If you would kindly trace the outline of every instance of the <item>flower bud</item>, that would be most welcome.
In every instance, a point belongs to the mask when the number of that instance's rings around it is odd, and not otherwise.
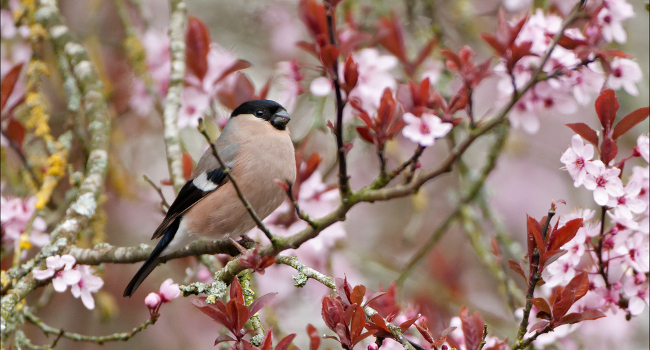
[[[159,292],[163,302],[168,302],[180,296],[181,292],[179,288],[178,284],[174,284],[171,278],[164,281],[161,285]]]
[[[154,310],[155,309],[159,306],[162,301],[161,296],[154,292],[150,293],[149,293],[145,299],[145,304],[150,310]]]

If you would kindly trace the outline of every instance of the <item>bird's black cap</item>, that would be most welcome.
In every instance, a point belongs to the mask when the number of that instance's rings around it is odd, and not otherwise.
[[[284,130],[289,120],[289,116],[284,107],[275,101],[263,99],[265,100],[252,100],[243,103],[232,112],[231,118],[245,114],[250,114],[270,122],[275,127],[278,129]]]

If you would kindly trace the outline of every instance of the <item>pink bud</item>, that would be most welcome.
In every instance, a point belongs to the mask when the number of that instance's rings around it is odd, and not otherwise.
[[[176,298],[181,295],[181,292],[178,284],[174,284],[171,278],[164,281],[161,285],[159,292],[163,302],[168,302]]]
[[[378,350],[378,345],[376,343],[372,343],[368,345],[367,349],[370,350]]]
[[[207,283],[212,282],[212,275],[208,269],[204,266],[202,265],[199,269],[197,276],[198,280],[203,283]]]
[[[153,310],[157,308],[160,304],[162,300],[161,299],[160,295],[154,292],[150,293],[149,293],[145,299],[145,304],[149,309]]]

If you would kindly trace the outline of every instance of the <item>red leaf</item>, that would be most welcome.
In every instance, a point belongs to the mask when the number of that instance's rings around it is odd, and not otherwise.
[[[584,123],[570,123],[565,125],[572,129],[575,133],[581,136],[581,137],[595,146],[598,147],[598,137],[597,132]]]
[[[481,39],[482,39],[487,43],[496,51],[499,56],[501,56],[505,53],[505,49],[503,45],[501,45],[495,36],[487,33],[481,33],[480,35]]]
[[[316,40],[320,36],[325,36],[326,41],[329,41],[329,36],[327,28],[327,22],[325,8],[323,4],[314,0],[301,0],[299,4],[299,8],[298,10],[300,18],[307,28],[312,38]]]
[[[511,259],[508,260],[510,269],[522,276],[525,281],[527,281],[527,278],[524,271],[520,265],[520,264]]]
[[[213,85],[215,85],[224,79],[231,74],[237,71],[249,68],[252,66],[251,63],[245,60],[237,59],[232,65],[225,69],[222,73],[215,81]]]
[[[339,50],[336,46],[332,45],[327,45],[323,47],[322,47],[320,51],[320,59],[324,66],[329,68],[334,66],[337,60],[339,54]]]
[[[403,322],[399,325],[400,328],[403,333],[407,331],[421,316],[420,315],[416,315],[416,316]]]
[[[221,301],[217,301],[217,302],[213,304],[209,304],[205,301],[207,297],[199,297],[191,300],[192,304],[196,307],[202,312],[210,317],[216,322],[224,326],[228,327],[229,325],[227,314],[225,307]]]
[[[555,327],[566,324],[572,324],[580,322],[587,320],[594,320],[599,318],[606,317],[606,315],[600,311],[595,309],[591,309],[585,311],[581,313],[571,313],[566,315],[559,319],[558,323],[555,323]]]
[[[234,278],[231,283],[230,290],[230,298],[241,304],[244,304],[243,290],[240,283],[237,278]]]
[[[217,93],[217,97],[220,103],[229,109],[233,110],[244,102],[254,99],[255,92],[254,86],[246,76],[246,75],[240,72],[235,72],[236,78],[234,82],[229,86],[220,89]]]
[[[548,240],[548,251],[555,250],[560,248],[565,244],[574,238],[577,232],[583,225],[583,219],[581,218],[571,220],[559,229],[554,231],[551,236]]]
[[[209,31],[206,25],[196,17],[190,16],[188,19],[186,34],[186,60],[188,68],[202,81],[208,69],[208,65],[207,56],[209,51],[210,39]]]
[[[268,304],[271,300],[276,297],[278,293],[268,293],[253,301],[248,307],[250,315],[254,315],[262,308]]]
[[[549,323],[549,321],[547,320],[543,320],[534,324],[529,327],[529,331],[533,331],[538,329],[542,329],[546,327]]]
[[[183,175],[186,181],[189,180],[192,174],[193,168],[193,161],[191,157],[188,152],[184,152],[182,156],[182,161]]]
[[[545,252],[546,248],[542,235],[541,228],[539,224],[535,219],[528,215],[527,216],[527,226],[529,243],[532,235],[535,246],[539,251],[541,256]],[[529,247],[529,251],[531,250]],[[531,256],[532,258],[532,253]]]
[[[224,334],[225,335],[219,335],[216,339],[214,344],[215,346],[222,342],[235,341],[235,339],[229,336]],[[262,348],[262,350],[266,350],[264,349]]]
[[[558,250],[549,250],[540,256],[539,261],[539,271],[543,271],[544,267],[550,264],[556,260],[563,255],[567,253],[567,251],[565,250],[560,249]]]
[[[355,304],[360,305],[362,304],[363,300],[366,290],[365,286],[362,285],[358,285],[354,287],[350,296],[350,301]]]
[[[588,292],[589,282],[587,272],[582,272],[574,277],[563,289],[560,295],[555,301],[553,305],[553,310],[552,314],[554,323],[558,322],[566,313],[576,301],[583,297]]]
[[[422,322],[422,325],[415,324],[416,328],[427,342],[431,344],[435,342],[432,335],[428,329],[428,327],[425,322]]]
[[[8,137],[16,143],[19,147],[22,146],[25,136],[25,129],[23,125],[18,121],[12,118],[8,122],[6,129]]]
[[[279,341],[275,348],[275,350],[284,350],[288,349],[291,344],[291,343],[296,336],[296,334],[294,333],[284,337],[284,338]]]
[[[609,135],[612,126],[616,116],[616,113],[619,108],[619,104],[617,100],[617,97],[614,91],[610,89],[605,89],[607,90],[602,91],[595,103],[595,109],[601,124],[604,130],[604,135]]]
[[[624,134],[636,125],[644,120],[648,117],[650,111],[650,107],[644,107],[636,110],[632,112],[619,121],[615,127],[613,133],[612,138],[615,140]]]
[[[358,65],[354,61],[351,54],[349,55],[346,61],[345,66],[344,74],[345,86],[345,90],[347,94],[356,86],[358,79]]]
[[[355,343],[357,338],[360,336],[364,328],[365,322],[366,317],[363,309],[358,305],[354,310],[350,324],[350,336],[353,343]]]
[[[12,67],[4,76],[1,83],[0,88],[0,111],[3,111],[6,103],[13,91],[17,81],[23,65],[23,62]]]
[[[368,300],[361,306],[365,305],[367,305],[369,304],[373,301],[387,294],[386,292],[377,292],[373,294],[368,298]]]
[[[377,36],[380,44],[388,51],[396,57],[403,63],[408,63],[406,55],[402,28],[398,21],[396,16],[392,13],[391,18],[384,17],[379,19]]]
[[[321,340],[320,336],[317,330],[312,324],[308,324],[306,328],[308,336],[309,336],[310,340],[310,345],[309,349],[312,350],[318,350],[319,346],[320,346]]]
[[[360,136],[366,141],[370,143],[374,143],[374,138],[372,134],[370,134],[369,129],[366,127],[356,127],[356,129]]]
[[[426,59],[431,53],[434,47],[437,43],[439,41],[435,38],[431,38],[424,47],[420,50],[416,59],[413,63],[413,69],[417,69]]]
[[[551,314],[551,310],[550,306],[546,300],[542,298],[532,298],[534,299],[529,299],[529,300],[539,311],[544,312],[550,315]]]
[[[462,325],[462,330],[463,330],[466,348],[468,350],[474,350],[478,349],[482,339],[482,335],[483,331],[484,323],[479,313],[475,312],[471,317],[469,311],[465,306],[462,306],[459,315]]]
[[[600,148],[601,158],[604,164],[609,164],[611,160],[615,158],[617,154],[617,147],[616,142],[609,137],[605,135],[601,144]]]
[[[272,337],[273,331],[272,327],[269,327],[266,331],[263,341],[259,349],[260,350],[272,350]]]
[[[500,264],[502,260],[502,254],[499,247],[497,240],[493,237],[491,237],[490,240],[490,242],[492,250],[493,255],[495,256],[498,262],[498,264]]]

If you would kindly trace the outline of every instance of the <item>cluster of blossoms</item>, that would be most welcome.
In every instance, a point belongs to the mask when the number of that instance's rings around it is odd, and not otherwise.
[[[632,6],[624,0],[608,0],[597,6],[593,4],[586,7],[591,17],[583,29],[571,28],[564,30],[562,39],[556,47],[542,69],[550,78],[537,84],[517,101],[509,117],[513,127],[520,127],[528,133],[536,133],[540,125],[538,117],[546,112],[570,115],[576,112],[579,105],[585,106],[589,104],[593,95],[598,93],[605,85],[616,90],[623,88],[626,92],[635,96],[639,94],[636,85],[642,78],[641,70],[637,62],[631,60],[627,54],[597,49],[606,42],[611,42],[613,38],[620,43],[624,43],[626,39],[622,23],[633,16]],[[519,90],[525,86],[541,63],[542,58],[553,41],[553,37],[561,31],[563,18],[554,14],[546,14],[540,9],[525,20],[513,43],[525,52],[524,56],[516,62],[513,68],[509,70],[507,62],[501,62],[494,70],[501,78],[498,84],[498,105],[502,106],[510,101],[515,90]]]
[[[162,283],[158,293],[152,292],[148,294],[144,301],[145,305],[149,308],[151,315],[157,314],[162,303],[167,303],[180,296],[181,292],[177,283],[173,283],[173,279],[169,278]]]
[[[57,255],[48,257],[46,261],[47,270],[33,269],[34,278],[41,280],[52,280],[52,284],[55,290],[60,293],[65,292],[68,286],[70,286],[71,292],[76,299],[80,297],[85,307],[89,309],[94,309],[95,303],[92,293],[94,293],[101,289],[104,283],[102,278],[94,275],[91,267],[87,265],[76,265],[76,261],[74,257],[70,255],[65,255],[61,256]]]
[[[2,196],[0,199],[0,222],[2,230],[2,239],[3,247],[14,247],[18,245],[23,249],[28,249],[33,245],[39,247],[46,245],[49,241],[49,234],[46,233],[47,225],[43,218],[39,216],[34,217],[36,197],[31,197],[24,199],[16,197]],[[29,232],[25,231],[31,220],[31,228]]]

